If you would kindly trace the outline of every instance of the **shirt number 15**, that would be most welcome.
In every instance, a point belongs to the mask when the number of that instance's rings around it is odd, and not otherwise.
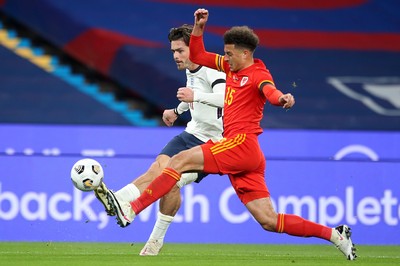
[[[225,97],[225,101],[224,99],[225,104],[230,105],[232,103],[233,99],[233,94],[237,91],[231,88],[232,87],[227,87],[226,90]]]

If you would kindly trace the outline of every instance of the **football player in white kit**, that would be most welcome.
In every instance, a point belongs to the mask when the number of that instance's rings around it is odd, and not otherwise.
[[[171,46],[171,52],[179,70],[186,70],[187,81],[186,86],[178,89],[177,97],[181,102],[176,108],[165,110],[162,119],[167,126],[172,126],[181,113],[190,110],[191,118],[184,131],[170,140],[160,153],[147,171],[129,184],[114,193],[121,200],[130,202],[138,198],[151,181],[161,174],[170,158],[181,151],[206,142],[210,140],[218,140],[222,138],[222,108],[224,103],[225,81],[225,73],[192,63],[189,59],[189,46],[190,36],[193,26],[184,24],[180,27],[171,29],[168,36]],[[199,182],[207,175],[202,173],[185,173],[175,187],[160,200],[160,210],[152,232],[140,255],[144,256],[153,255],[158,255],[163,245],[164,238],[168,228],[179,208],[181,203],[180,188],[195,181]],[[104,206],[109,215],[116,215],[108,201],[106,194],[107,188],[104,183],[95,191],[96,196]]]

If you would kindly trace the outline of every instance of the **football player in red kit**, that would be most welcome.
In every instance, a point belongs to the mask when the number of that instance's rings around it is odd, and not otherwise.
[[[350,228],[346,225],[342,225],[332,228],[290,214],[276,213],[272,205],[269,192],[265,180],[265,158],[261,150],[258,140],[258,135],[262,133],[260,122],[262,118],[264,106],[267,101],[273,105],[280,106],[286,109],[292,108],[295,103],[294,97],[290,93],[284,94],[276,88],[272,76],[262,61],[252,56],[259,42],[257,35],[247,26],[233,27],[224,34],[224,56],[208,52],[204,49],[203,38],[204,29],[210,13],[204,9],[199,9],[194,13],[195,23],[190,42],[190,60],[195,63],[222,71],[226,73],[226,82],[223,124],[224,128],[223,139],[215,143],[210,141],[206,143],[181,152],[171,158],[160,176],[154,180],[137,200],[130,202],[121,201],[110,191],[108,195],[116,211],[118,223],[123,227],[129,225],[137,214],[168,192],[180,179],[182,173],[198,171],[217,174],[227,174],[235,191],[242,202],[265,231],[277,232],[302,237],[315,237],[331,241],[350,261],[356,258],[355,249],[350,236]]]

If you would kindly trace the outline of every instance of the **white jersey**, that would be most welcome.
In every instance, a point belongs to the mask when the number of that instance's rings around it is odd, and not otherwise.
[[[225,84],[226,74],[207,67],[200,66],[200,67],[192,71],[186,70],[187,80],[186,87],[193,89],[194,93],[194,103],[180,103],[177,109],[179,114],[190,109],[191,115],[191,119],[188,123],[185,131],[193,135],[204,142],[206,142],[211,139],[216,140],[221,140],[223,128],[222,121],[222,109],[224,102]]]

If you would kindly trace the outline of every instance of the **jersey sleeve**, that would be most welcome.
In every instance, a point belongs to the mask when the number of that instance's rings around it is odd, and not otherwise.
[[[281,104],[279,101],[280,96],[284,94],[283,93],[275,87],[275,84],[272,77],[269,73],[270,72],[260,72],[263,74],[258,75],[257,78],[257,86],[258,90],[262,93],[271,104],[274,105],[280,106]]]
[[[179,115],[189,110],[189,104],[185,102],[180,102],[180,104],[176,107],[178,108],[176,108]]]
[[[274,105],[280,106],[282,105],[279,100],[280,96],[284,95],[283,94],[280,90],[276,89],[277,88],[273,85],[269,83],[263,83],[261,89],[264,95],[271,104]]]
[[[224,64],[224,57],[220,55],[215,53],[207,52],[205,49],[203,40],[203,36],[197,36],[191,35],[189,47],[190,49],[190,60],[194,63],[224,72],[226,68]]]
[[[207,83],[209,84],[213,92],[209,93],[198,91],[194,91],[194,101],[209,105],[214,107],[218,107],[222,108],[224,104],[224,98],[226,82],[226,77],[225,73],[219,72],[213,69],[207,68],[207,74],[206,79],[207,77]]]

